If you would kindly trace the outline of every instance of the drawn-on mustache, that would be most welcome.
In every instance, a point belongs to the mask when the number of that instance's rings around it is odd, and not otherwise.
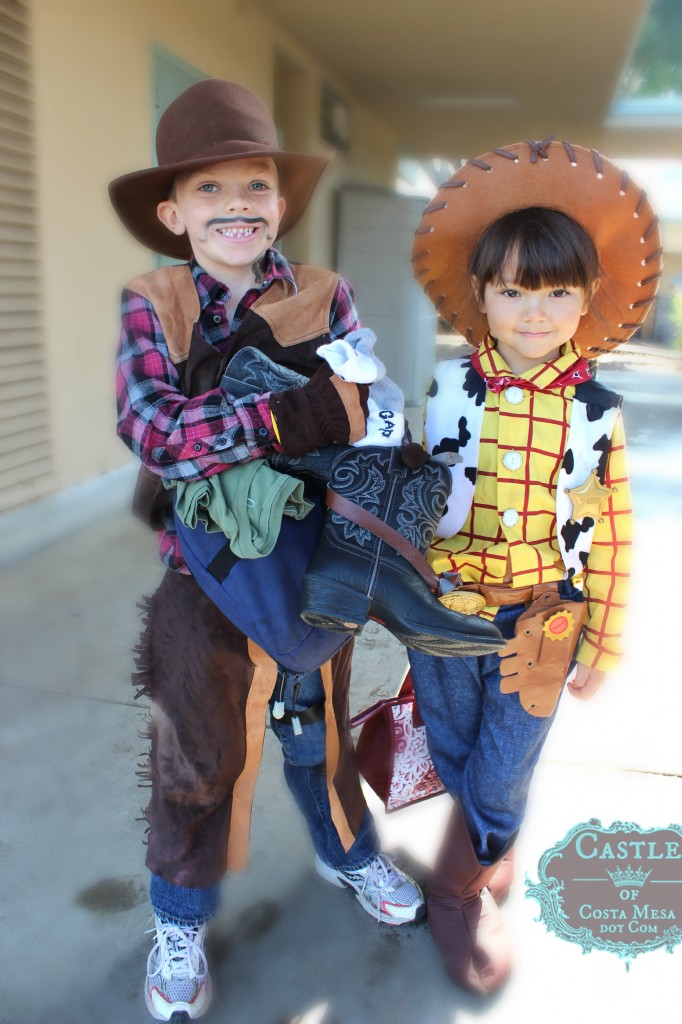
[[[207,223],[207,227],[223,224],[230,224],[239,223],[254,224],[261,223],[266,224],[264,217],[247,217],[241,216],[237,217],[213,218]]]

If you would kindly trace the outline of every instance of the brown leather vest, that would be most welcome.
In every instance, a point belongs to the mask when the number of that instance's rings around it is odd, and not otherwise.
[[[201,335],[199,324],[200,301],[189,265],[180,265],[161,268],[135,278],[127,286],[129,290],[148,299],[158,317],[168,348],[170,358],[178,370],[182,393],[187,397],[196,397],[216,387],[229,361],[236,352],[247,346],[258,348],[274,361],[309,377],[322,364],[315,352],[319,346],[329,341],[329,316],[339,277],[329,270],[300,265],[291,266],[297,289],[295,293],[289,281],[276,279],[256,300],[246,314],[238,330],[230,337],[227,352],[221,352]],[[159,476],[143,466],[140,470],[133,500],[133,513],[154,529],[162,529],[167,495]]]

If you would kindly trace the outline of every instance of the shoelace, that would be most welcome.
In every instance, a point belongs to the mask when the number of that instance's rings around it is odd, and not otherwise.
[[[206,958],[202,946],[195,941],[200,928],[184,928],[167,922],[148,930],[146,934],[156,931],[156,942],[148,957],[148,973],[150,977],[160,974],[167,979],[172,977],[179,980],[200,980],[207,976],[208,970]],[[157,967],[151,971],[152,960],[158,949]],[[197,970],[195,963],[199,965]]]
[[[383,894],[392,888],[405,877],[386,859],[384,855],[380,853],[371,863],[368,867],[367,875],[363,884],[363,894],[368,885],[373,885],[378,891],[378,897],[376,905],[377,921],[381,923],[381,906]]]

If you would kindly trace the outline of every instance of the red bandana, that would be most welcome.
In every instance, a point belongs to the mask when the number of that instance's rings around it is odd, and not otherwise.
[[[588,381],[592,377],[587,360],[581,356],[566,370],[555,378],[552,382],[541,387],[532,381],[523,378],[510,375],[487,375],[482,367],[479,352],[475,351],[470,358],[472,367],[485,380],[487,389],[497,394],[511,386],[515,386],[529,390],[539,390],[558,389],[576,385]]]

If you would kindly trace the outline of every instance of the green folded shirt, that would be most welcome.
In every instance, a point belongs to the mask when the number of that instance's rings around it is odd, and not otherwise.
[[[303,496],[304,486],[302,481],[276,471],[263,458],[240,464],[204,479],[174,482],[176,492],[175,512],[184,524],[193,529],[201,522],[208,532],[223,532],[229,540],[232,552],[240,558],[253,558],[265,556],[271,552],[279,536],[282,514],[298,519],[304,518],[314,505]]]

